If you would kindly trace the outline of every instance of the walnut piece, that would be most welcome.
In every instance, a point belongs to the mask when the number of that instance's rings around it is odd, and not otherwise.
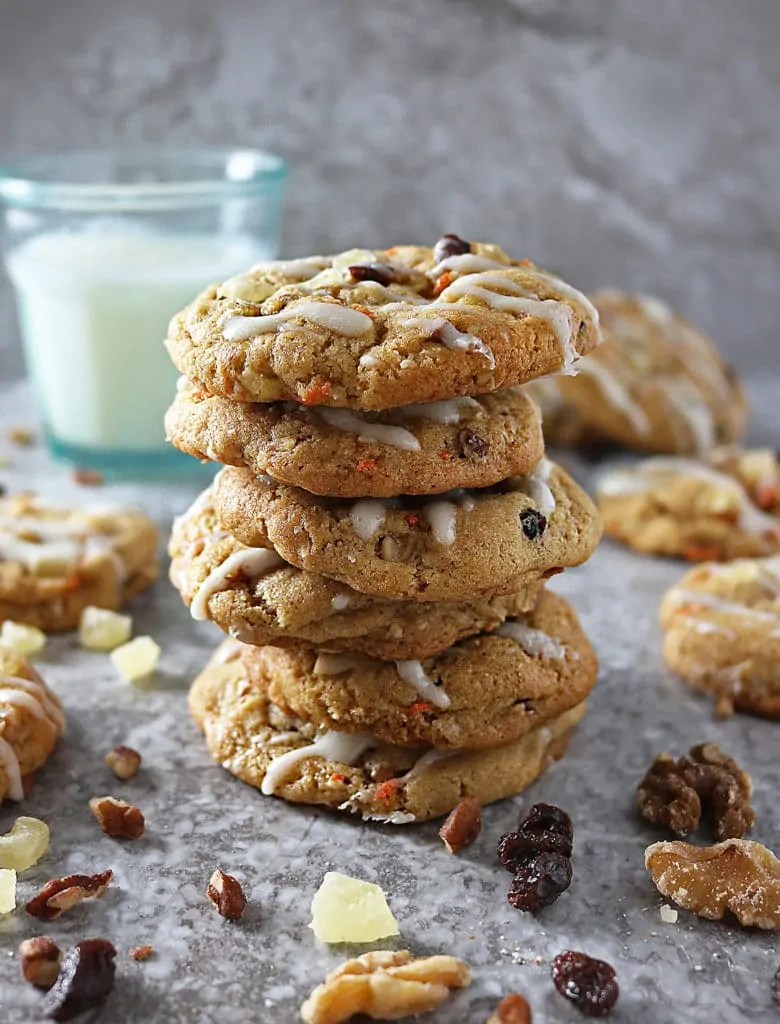
[[[481,812],[481,804],[474,796],[468,796],[463,798],[449,814],[439,831],[439,835],[450,853],[458,854],[460,850],[474,842],[479,835],[482,827]]]
[[[522,996],[516,993],[511,993],[503,999],[492,1015],[487,1019],[486,1024],[532,1024],[531,1008],[527,1000]]]
[[[142,762],[141,755],[133,748],[126,746],[118,746],[109,751],[105,759],[106,764],[116,777],[122,781],[126,781],[136,775]]]
[[[780,863],[771,851],[759,843],[741,839],[730,839],[713,846],[699,847],[682,842],[659,842],[648,847],[645,854],[645,864],[658,890],[681,906],[709,919],[719,919],[730,910],[742,925],[770,930],[780,928]]]
[[[154,951],[154,947],[149,944],[133,947],[129,952],[130,957],[134,960],[138,962],[144,961],[150,958]]]
[[[76,874],[50,880],[26,905],[26,910],[30,915],[46,921],[53,920],[84,899],[101,897],[105,892],[113,876],[113,871],[108,871],[91,875]]]
[[[59,973],[62,956],[61,950],[49,936],[37,936],[23,941],[18,949],[21,970],[25,980],[39,988],[47,990],[52,987]]]
[[[308,1024],[338,1024],[361,1012],[379,1020],[392,1020],[433,1010],[447,998],[451,989],[467,987],[471,979],[469,968],[464,962],[443,954],[414,960],[408,950],[396,951],[373,951],[347,962],[327,977],[324,983],[315,988],[301,1008],[302,1020]]]
[[[751,777],[731,758],[722,752],[715,743],[693,745],[689,754],[676,760],[666,752],[657,756],[638,788],[638,801],[641,814],[651,822],[667,826],[679,835],[686,836],[698,828],[704,810],[714,837],[717,841],[744,836],[755,822],[755,813],[749,802],[752,789]]]
[[[138,807],[109,796],[92,798],[89,803],[92,811],[103,832],[113,838],[136,839],[142,835],[145,829],[145,817]]]
[[[246,904],[246,899],[242,887],[235,877],[224,872],[220,869],[216,869],[210,879],[206,892],[209,899],[213,902],[221,916],[232,921],[237,920],[243,915]]]

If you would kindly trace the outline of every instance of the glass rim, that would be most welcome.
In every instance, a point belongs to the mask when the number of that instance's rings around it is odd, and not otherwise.
[[[181,148],[147,146],[135,148],[86,149],[42,154],[0,165],[0,202],[10,207],[17,207],[95,212],[103,210],[144,210],[188,206],[210,205],[226,198],[245,197],[277,189],[285,184],[289,168],[283,157],[269,151],[248,147]],[[49,173],[47,169],[60,164],[64,166],[92,160],[127,160],[141,165],[147,158],[150,170],[159,165],[205,167],[202,178],[147,182],[112,182],[68,181]],[[209,173],[207,164],[223,167],[223,177],[213,170]]]

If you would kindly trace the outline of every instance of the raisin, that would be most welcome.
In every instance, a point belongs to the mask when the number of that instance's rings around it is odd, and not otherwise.
[[[571,884],[572,874],[571,859],[562,853],[544,853],[538,854],[517,868],[513,882],[507,894],[508,902],[518,910],[534,913],[552,904]]]
[[[371,263],[367,264],[362,264],[352,265],[348,267],[349,272],[355,281],[370,281],[378,283],[385,286],[398,282],[399,276],[395,269],[389,265],[380,263]]]
[[[57,1021],[66,1021],[89,1009],[102,1003],[108,996],[113,988],[116,970],[114,960],[117,949],[106,939],[92,939],[79,942],[65,954],[58,978],[43,1002],[43,1012],[47,1018]]]
[[[566,951],[555,957],[551,971],[553,983],[560,994],[575,1004],[583,1014],[594,1018],[607,1016],[615,1006],[619,995],[619,989],[612,966],[604,961],[593,958],[581,952]]]
[[[463,428],[458,432],[457,439],[461,456],[464,457],[470,452],[483,459],[487,454],[489,450],[489,443],[474,431],[468,428]]]
[[[545,531],[547,524],[546,517],[535,509],[531,508],[523,511],[519,517],[522,530],[526,537],[532,540],[541,537]]]
[[[573,829],[569,815],[561,809],[549,804],[538,804],[533,806],[516,831],[506,833],[500,837],[497,848],[498,859],[503,866],[516,876],[507,896],[508,900],[516,909],[535,912],[551,904],[570,886],[572,874],[570,859],[572,851]]]
[[[471,243],[462,239],[456,234],[449,233],[442,236],[435,245],[433,254],[434,262],[438,263],[451,256],[470,253],[471,249]]]

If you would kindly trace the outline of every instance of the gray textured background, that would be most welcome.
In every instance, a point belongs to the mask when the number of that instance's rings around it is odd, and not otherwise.
[[[780,5],[777,0],[406,0],[220,0],[137,0],[120,4],[96,0],[0,0],[0,157],[119,142],[246,143],[279,149],[295,166],[284,247],[287,254],[433,238],[446,229],[498,241],[559,270],[585,289],[610,283],[659,293],[705,325],[742,369],[777,363],[776,296],[780,274],[780,63]],[[0,294],[0,378],[20,370],[10,303]]]

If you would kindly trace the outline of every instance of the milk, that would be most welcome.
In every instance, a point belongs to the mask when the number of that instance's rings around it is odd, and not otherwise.
[[[259,241],[242,236],[168,235],[140,230],[112,221],[82,233],[59,232],[37,235],[6,255],[9,275],[16,289],[21,331],[30,372],[38,395],[47,432],[57,447],[141,453],[165,447],[163,415],[173,396],[178,375],[162,345],[169,319],[205,286],[243,271],[253,263],[274,255]]]

